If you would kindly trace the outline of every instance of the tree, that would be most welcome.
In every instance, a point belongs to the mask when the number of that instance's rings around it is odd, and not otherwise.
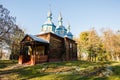
[[[112,30],[108,29],[106,30],[104,30],[103,33],[103,38],[102,38],[104,46],[105,46],[106,53],[108,54],[107,57],[108,60],[117,61],[115,60],[120,60],[120,34],[118,33],[114,33]]]
[[[21,29],[20,28],[15,22],[16,22],[16,18],[11,16],[10,15],[10,11],[6,8],[3,7],[3,5],[0,5],[0,45],[3,45],[1,46],[0,46],[1,54],[2,52],[3,46],[4,48],[6,44],[7,45],[10,47],[8,48],[12,50],[12,54],[19,53],[17,52],[19,48],[19,43],[21,39],[22,39],[24,35],[24,31]],[[5,45],[4,43],[5,41]]]
[[[116,33],[109,29],[103,30],[103,33],[102,31],[103,35],[101,36],[99,36],[94,29],[92,29],[88,31],[81,32],[79,37],[77,38],[79,39],[76,39],[78,44],[78,48],[79,58],[81,59],[85,56],[81,56],[84,54],[88,54],[87,60],[92,61],[98,61],[96,60],[103,61],[109,61],[107,60],[114,61],[120,61],[120,33],[119,31]]]
[[[18,59],[18,58],[20,51],[20,42],[23,38],[25,34],[23,30],[21,29],[16,25],[16,28],[14,29],[14,33],[10,39],[11,39],[11,46],[10,46],[12,51],[11,54],[10,60],[11,59]]]
[[[89,32],[88,39],[88,50],[90,61],[96,61],[97,57],[98,56],[101,43],[100,38],[94,29],[95,28],[91,29]]]
[[[9,15],[10,11],[5,8],[1,5],[0,6],[0,41],[5,40],[6,40],[8,36],[12,33],[13,33],[13,29],[15,28],[15,17],[13,17]]]
[[[94,29],[90,29],[92,30],[86,31],[81,33],[79,38],[78,41],[78,47],[80,55],[83,53],[89,54],[88,55],[88,60],[91,61],[96,61],[98,53],[100,52],[100,48],[101,42],[100,37],[99,37]]]
[[[83,56],[82,55],[83,53],[88,54],[86,53],[87,51],[88,39],[88,31],[84,31],[86,32],[81,32],[79,38],[77,39],[76,40],[78,44],[78,54],[79,52],[78,56],[81,60]]]

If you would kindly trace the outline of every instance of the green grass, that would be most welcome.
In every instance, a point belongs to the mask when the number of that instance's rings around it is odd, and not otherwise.
[[[120,63],[119,65],[113,66],[113,68],[114,74],[107,79],[112,80],[120,80]]]
[[[15,62],[17,61],[0,61],[0,75],[2,75],[1,79],[2,77],[3,79],[18,80],[120,80],[120,64],[116,65],[112,65],[113,64],[116,62],[94,62],[80,61],[76,61],[60,62],[56,62],[44,63],[38,64],[34,66],[30,66],[26,67],[16,68],[8,70],[3,71],[2,69],[6,68],[7,66],[11,66],[17,63]],[[113,75],[112,75],[109,77],[100,77],[95,75],[89,76],[84,75],[84,74],[82,75],[81,73],[86,73],[86,74],[90,72],[94,71],[98,68],[103,66],[107,66],[105,65],[110,65],[113,67],[113,71],[114,71]],[[65,70],[67,67],[70,68],[71,68],[70,71],[71,72],[73,73],[60,74],[56,72],[55,73],[49,72],[46,71],[52,71],[57,70],[61,72],[61,68]],[[80,67],[80,69],[84,69],[79,72],[78,72],[73,69],[71,69],[75,67]],[[45,71],[42,69],[46,69]],[[96,68],[93,67],[98,67]]]
[[[13,60],[0,60],[0,69],[10,66],[11,66],[17,63],[17,61]]]

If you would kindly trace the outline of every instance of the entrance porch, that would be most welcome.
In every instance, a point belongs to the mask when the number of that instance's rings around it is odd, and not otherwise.
[[[49,43],[46,41],[42,39],[32,35],[26,35],[24,39],[22,40],[20,44],[21,44],[20,54],[18,62],[20,64],[29,64],[33,65],[37,63],[46,62],[48,61],[48,53]]]

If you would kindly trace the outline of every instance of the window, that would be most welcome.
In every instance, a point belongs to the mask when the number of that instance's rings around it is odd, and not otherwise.
[[[48,31],[52,31],[52,28],[50,27],[48,27]]]
[[[44,46],[40,46],[36,48],[36,54],[39,55],[44,55],[45,46],[44,48]]]
[[[72,43],[70,43],[70,48],[72,48]]]
[[[46,29],[46,27],[44,27],[43,30],[44,32]]]

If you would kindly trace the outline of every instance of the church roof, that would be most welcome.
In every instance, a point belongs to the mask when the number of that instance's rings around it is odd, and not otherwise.
[[[44,43],[49,43],[49,42],[41,38],[34,35],[28,34],[26,34],[22,41],[28,36],[34,40],[34,41]]]
[[[73,35],[70,31],[69,33],[68,31],[67,36],[73,36]]]
[[[62,27],[58,27],[56,30],[64,30]]]
[[[52,21],[52,14],[50,10],[47,15],[47,20],[42,26],[41,32],[43,33],[44,32],[55,32],[55,29],[56,27]]]
[[[63,24],[63,19],[61,13],[58,15],[58,26],[54,25],[54,23],[52,21],[52,14],[50,10],[47,15],[47,20],[42,26],[42,28],[40,34],[42,34],[48,32],[52,32],[56,34],[58,36],[64,37],[65,36],[70,38],[70,36],[72,40],[73,35],[71,31],[70,30],[70,24],[66,25],[68,26],[68,29],[66,29],[66,28]]]
[[[63,26],[58,26],[60,27],[56,28],[56,30],[63,30],[67,31],[67,29]]]
[[[46,26],[51,26],[56,27],[52,21],[52,14],[50,10],[47,15],[47,20],[43,25],[43,26],[48,25]]]
[[[53,24],[55,23],[45,23],[41,26],[50,26],[57,27]]]

